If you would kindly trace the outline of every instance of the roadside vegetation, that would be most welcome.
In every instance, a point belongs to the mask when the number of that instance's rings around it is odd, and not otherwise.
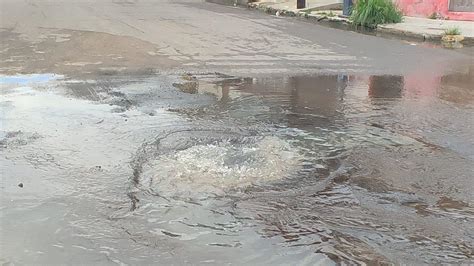
[[[402,13],[398,7],[390,0],[358,0],[352,11],[351,19],[355,25],[359,25],[367,27],[375,27],[379,24],[398,23],[402,21]]]
[[[438,14],[435,12],[432,13],[432,14],[427,17],[430,19],[437,19],[438,18]]]
[[[451,27],[453,28],[448,28],[444,30],[444,35],[461,35],[461,32],[459,28],[457,27]]]

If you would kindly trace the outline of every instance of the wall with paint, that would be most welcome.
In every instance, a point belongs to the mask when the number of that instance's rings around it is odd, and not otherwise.
[[[394,0],[402,10],[404,14],[408,16],[423,17],[428,17],[435,13],[439,15],[444,18],[452,20],[465,20],[474,21],[474,12],[457,12],[449,10],[449,0]],[[472,0],[462,0],[465,5],[470,6],[473,11],[474,4]],[[459,0],[450,0],[453,1],[461,1]]]

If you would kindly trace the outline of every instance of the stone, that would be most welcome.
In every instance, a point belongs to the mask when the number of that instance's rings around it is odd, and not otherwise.
[[[454,42],[462,42],[460,41],[464,40],[464,36],[460,35],[445,35],[442,37],[442,41],[445,42],[453,43]]]

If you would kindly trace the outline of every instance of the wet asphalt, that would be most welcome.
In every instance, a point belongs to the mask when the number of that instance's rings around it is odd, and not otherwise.
[[[314,25],[297,19],[276,17],[241,8],[196,1],[0,1],[1,17],[0,118],[0,263],[29,265],[80,264],[97,265],[120,264],[140,265],[235,264],[239,265],[406,264],[473,263],[474,236],[473,159],[474,69],[472,48],[449,50],[430,44],[383,38]]]

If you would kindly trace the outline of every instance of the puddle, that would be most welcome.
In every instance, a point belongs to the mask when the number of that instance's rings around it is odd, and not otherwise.
[[[231,77],[215,74],[110,76],[87,80],[70,79],[54,75],[4,76],[1,81],[13,89],[3,91],[0,143],[2,171],[10,175],[2,180],[2,216],[6,220],[1,229],[6,239],[26,243],[23,250],[1,243],[2,260],[18,263],[65,263],[67,253],[82,263],[172,264],[181,263],[297,264],[432,263],[470,263],[473,257],[472,166],[474,147],[469,144],[474,133],[468,122],[473,118],[472,68],[444,75],[423,72],[406,75],[349,75],[345,74],[258,78]]]
[[[32,74],[30,75],[24,75],[8,76],[0,75],[0,85],[14,85],[19,86],[23,85],[40,84],[49,82],[55,80],[60,79],[63,77],[61,75],[51,74]]]

